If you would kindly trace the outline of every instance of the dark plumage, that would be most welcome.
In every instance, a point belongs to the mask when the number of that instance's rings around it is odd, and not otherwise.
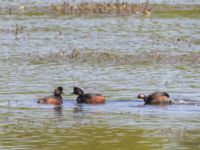
[[[57,87],[54,91],[52,96],[44,97],[45,98],[40,98],[37,102],[41,104],[50,104],[57,105],[61,105],[63,101],[62,98],[63,91],[63,87]]]
[[[168,93],[164,92],[155,92],[147,96],[143,95],[145,94],[140,94],[137,96],[139,99],[143,99],[146,105],[147,104],[170,104],[174,102],[175,101],[171,99]]]
[[[84,94],[83,90],[78,87],[74,87],[74,90],[72,94],[78,95],[77,99],[77,103],[81,103],[94,104],[101,104],[105,103],[105,97],[100,94],[88,93]]]

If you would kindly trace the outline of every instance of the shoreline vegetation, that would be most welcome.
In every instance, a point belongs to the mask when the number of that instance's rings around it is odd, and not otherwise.
[[[32,6],[28,5],[8,6],[1,6],[0,11],[0,15],[14,15],[37,16],[42,16],[44,15],[49,16],[47,15],[54,16],[60,16],[83,17],[107,17],[112,16],[110,17],[119,16],[128,16],[132,15],[141,16],[151,17],[149,16],[166,18],[169,17],[185,17],[200,18],[200,5],[189,5],[179,4],[175,5],[167,4],[156,4],[148,3],[148,1],[145,3],[141,3],[137,4],[133,3],[123,2],[115,1],[117,2],[93,2],[71,3],[65,2],[63,3],[53,4],[38,6],[40,5]]]

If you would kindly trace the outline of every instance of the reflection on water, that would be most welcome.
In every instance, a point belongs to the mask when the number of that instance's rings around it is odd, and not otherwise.
[[[169,105],[161,106],[143,105],[143,101],[110,101],[103,105],[88,105],[84,104],[80,106],[80,111],[73,111],[77,106],[72,100],[65,100],[63,106],[54,108],[54,106],[40,105],[32,101],[12,101],[8,104],[4,103],[1,107],[1,123],[0,127],[1,131],[1,147],[5,149],[17,148],[22,149],[64,149],[68,148],[75,149],[87,149],[93,148],[98,149],[130,149],[134,148],[139,149],[173,149],[182,148],[197,149],[200,147],[199,142],[200,135],[199,126],[199,105]]]
[[[1,15],[0,20],[0,135],[0,149],[116,149],[189,149],[193,150],[200,149],[200,129],[199,125],[200,115],[200,68],[199,50],[200,46],[200,22],[198,18],[148,18],[131,16],[121,17],[86,18],[79,17],[73,18],[61,16],[33,16]],[[84,91],[101,93],[107,97],[107,103],[103,105],[77,105],[75,101],[76,97],[68,94],[72,92],[72,86],[80,86]],[[166,91],[178,102],[173,105],[146,105],[135,97],[140,93],[148,94],[158,90]],[[56,86],[63,86],[65,91],[64,102],[60,108],[49,105],[42,105],[35,103],[39,97],[50,95]],[[0,0],[2,7],[13,4],[26,3],[25,0],[15,1],[8,1]],[[26,4],[34,5],[40,3],[40,0],[30,0]],[[23,27],[23,31],[16,36],[16,23],[19,28]],[[48,3],[53,1],[44,1]]]

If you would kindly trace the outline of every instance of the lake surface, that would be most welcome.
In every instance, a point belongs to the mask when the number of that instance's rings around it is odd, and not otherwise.
[[[11,15],[0,15],[0,135],[0,149],[106,149],[110,150],[119,149],[141,149],[145,150],[154,149],[195,150],[200,148],[200,70],[199,58],[200,44],[200,18],[183,18],[179,17],[167,18],[153,17],[149,18],[133,16],[123,17],[100,17],[102,18],[41,16]],[[80,86],[84,91],[101,93],[107,97],[107,103],[103,105],[85,105],[77,106],[75,96],[70,95],[74,86]],[[158,90],[166,91],[178,102],[174,105],[162,106],[144,105],[143,101],[136,98],[139,93],[149,94]],[[63,86],[65,91],[64,102],[61,108],[56,108],[52,106],[40,105],[36,103],[38,98],[51,94],[56,86]],[[1,1],[1,7],[16,3],[16,1]],[[16,25],[23,30],[16,35]],[[41,2],[31,0],[36,4]]]

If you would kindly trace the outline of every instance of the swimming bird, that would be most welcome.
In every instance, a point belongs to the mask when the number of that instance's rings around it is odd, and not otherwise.
[[[84,94],[83,90],[78,87],[74,87],[72,95],[73,94],[74,94],[78,96],[77,99],[77,103],[81,103],[92,104],[101,104],[105,103],[105,96],[100,95],[102,94],[88,93]]]
[[[41,98],[36,102],[42,104],[46,104],[61,105],[63,103],[62,96],[63,93],[64,95],[63,88],[64,87],[57,87],[54,91],[52,96],[44,97],[45,98]]]
[[[159,92],[155,92],[147,96],[146,96],[143,94],[139,94],[137,97],[137,98],[142,99],[144,100],[145,104],[170,104],[174,103],[174,100],[170,98],[169,94],[165,92],[161,92],[157,91]]]

